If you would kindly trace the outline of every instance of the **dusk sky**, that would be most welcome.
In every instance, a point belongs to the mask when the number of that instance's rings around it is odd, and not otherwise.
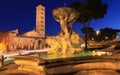
[[[66,6],[68,6],[73,2],[80,1],[84,1],[82,0],[0,0],[0,31],[8,31],[16,29],[18,29],[20,34],[21,33],[22,33],[35,29],[36,11],[36,6],[40,4],[46,7],[46,34],[49,35],[53,35],[57,34],[60,30],[60,28],[59,23],[55,21],[55,20],[52,16],[52,10],[58,7],[63,7],[66,2]],[[115,29],[120,29],[120,0],[102,0],[103,3],[107,3],[108,5],[107,13],[104,18],[96,20],[92,20],[90,24],[95,30],[99,30],[99,29],[107,27]],[[83,28],[83,25],[79,23],[75,23],[73,24],[73,28],[77,33],[81,34],[81,33],[80,29]]]

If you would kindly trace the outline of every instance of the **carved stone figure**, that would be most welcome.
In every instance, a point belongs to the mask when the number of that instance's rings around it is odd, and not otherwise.
[[[53,16],[57,22],[59,22],[61,26],[61,33],[59,34],[65,34],[67,36],[68,34],[68,36],[72,34],[72,29],[71,26],[73,25],[71,24],[75,22],[78,15],[78,13],[74,10],[72,8],[66,7],[60,7],[58,8],[53,10]],[[69,31],[69,35],[68,33]]]
[[[50,54],[54,54],[64,56],[71,55],[77,51],[81,51],[82,50],[80,46],[81,43],[80,42],[82,41],[81,37],[72,30],[72,23],[75,22],[76,18],[77,18],[78,14],[76,11],[71,8],[67,7],[60,7],[58,8],[53,10],[53,16],[57,22],[59,22],[61,27],[61,31],[57,36],[47,37],[46,41],[49,45],[51,49],[47,52]]]

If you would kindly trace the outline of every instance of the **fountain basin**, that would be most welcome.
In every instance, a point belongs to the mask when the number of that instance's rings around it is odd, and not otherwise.
[[[120,70],[120,55],[118,54],[106,56],[87,56],[73,57],[61,58],[47,59],[35,56],[34,55],[38,54],[38,55],[41,53],[32,53],[30,54],[18,56],[14,56],[11,58],[15,58],[14,62],[18,65],[21,65],[18,68],[18,70],[23,70],[27,71],[32,72],[36,75],[54,75],[67,74],[72,73],[77,74],[81,72],[81,71],[96,70],[111,70],[117,72],[115,71]]]

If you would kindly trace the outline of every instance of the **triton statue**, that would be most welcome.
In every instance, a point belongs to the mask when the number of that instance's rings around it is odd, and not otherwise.
[[[71,55],[77,51],[81,51],[82,50],[80,46],[80,45],[83,40],[81,37],[72,30],[72,23],[74,23],[76,21],[78,14],[76,11],[71,8],[67,7],[58,7],[60,8],[54,9],[52,13],[53,13],[53,17],[54,17],[56,21],[60,23],[61,29],[60,33],[56,36],[51,37],[47,37],[46,41],[50,46],[51,49],[47,52],[50,54],[53,54],[60,55],[64,56]]]

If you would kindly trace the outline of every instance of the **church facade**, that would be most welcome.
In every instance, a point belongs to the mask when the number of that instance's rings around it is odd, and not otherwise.
[[[25,50],[23,49],[28,50],[34,50],[32,49],[36,50],[45,48],[46,44],[45,43],[45,7],[41,5],[38,5],[36,8],[36,29],[32,30],[22,34],[18,34],[19,29],[18,31],[18,29],[7,32],[0,32],[0,50],[4,51],[13,50]]]

